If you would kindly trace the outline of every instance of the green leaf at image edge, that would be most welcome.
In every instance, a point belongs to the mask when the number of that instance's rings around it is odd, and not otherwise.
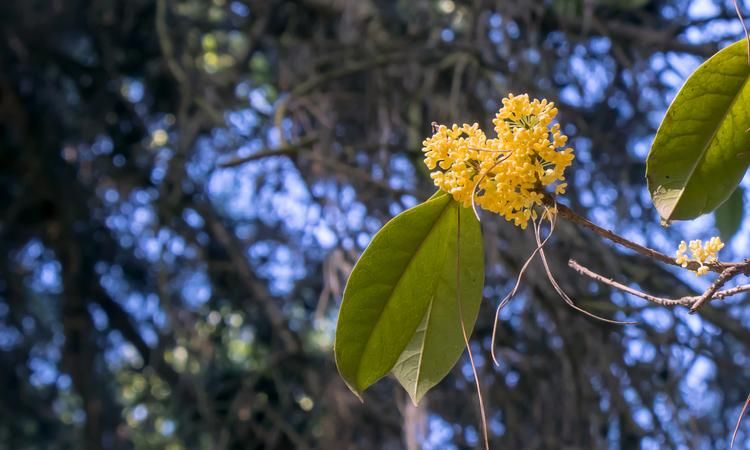
[[[646,172],[649,190],[654,204],[663,220],[689,220],[714,210],[728,198],[738,185],[750,162],[750,68],[747,61],[747,42],[743,40],[720,51],[699,67],[688,79],[671,104],[658,130],[648,157]]]
[[[718,228],[720,235],[724,241],[728,241],[732,239],[741,226],[744,215],[744,189],[739,186],[731,195],[728,200],[718,207],[714,214],[716,227]]]
[[[480,224],[470,209],[465,209],[454,203],[451,209],[456,222],[461,221],[460,239],[456,239],[457,233],[454,227],[453,236],[445,237],[449,242],[448,253],[436,284],[432,288],[433,294],[423,319],[410,343],[401,355],[392,372],[400,383],[409,394],[414,404],[418,403],[425,393],[445,377],[457,362],[465,348],[459,317],[463,316],[467,336],[471,335],[481,304],[484,279],[484,258],[483,243]],[[457,298],[457,255],[460,259],[460,287]],[[461,301],[461,311],[458,310],[458,301]],[[460,255],[456,254],[456,249],[460,247]]]
[[[338,318],[334,348],[337,367],[350,389],[358,395],[390,371],[415,333],[427,310],[432,293],[424,287],[435,285],[446,258],[450,233],[456,229],[450,225],[456,221],[450,213],[454,202],[450,196],[442,194],[400,214],[383,226],[365,250],[353,269],[346,286]]]

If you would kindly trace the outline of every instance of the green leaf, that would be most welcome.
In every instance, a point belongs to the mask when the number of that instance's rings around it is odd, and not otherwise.
[[[720,51],[703,64],[689,77],[669,108],[658,130],[647,161],[646,176],[654,204],[663,220],[688,220],[712,211],[725,201],[738,185],[750,162],[750,69],[747,58],[747,42],[743,40]]]
[[[354,267],[345,288],[337,325],[334,348],[337,367],[350,389],[358,395],[389,372],[413,337],[429,306],[433,293],[429,287],[436,285],[447,256],[451,233],[455,231],[455,214],[452,214],[455,203],[448,194],[441,194],[400,214],[386,224],[375,236]]]
[[[741,226],[744,214],[744,189],[740,187],[731,194],[728,200],[721,205],[714,213],[715,219],[715,223],[724,241],[729,241],[737,232]]]
[[[453,236],[445,236],[449,243],[447,257],[439,273],[438,281],[431,290],[433,294],[424,317],[412,339],[394,367],[392,371],[400,383],[409,394],[416,405],[426,392],[444,378],[457,362],[465,348],[459,317],[463,316],[467,336],[471,334],[476,320],[482,298],[482,292],[484,280],[484,256],[481,229],[478,221],[470,209],[462,208],[454,202],[450,208],[455,222],[461,221],[459,245],[457,243],[455,225],[453,231]],[[457,295],[457,248],[459,248],[460,268],[460,288]],[[457,310],[459,298],[461,302],[461,311]]]

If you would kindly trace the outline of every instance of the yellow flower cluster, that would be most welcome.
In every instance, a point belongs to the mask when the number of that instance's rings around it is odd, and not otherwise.
[[[698,276],[702,276],[709,271],[709,267],[704,264],[718,262],[718,252],[725,246],[719,237],[713,237],[704,245],[701,240],[691,240],[689,244],[682,240],[676,253],[676,262],[685,268],[691,260],[699,263],[700,267],[695,271]],[[689,248],[693,258],[688,258],[686,253]]]
[[[497,213],[525,230],[530,218],[538,217],[534,207],[542,205],[544,194],[549,187],[557,194],[564,194],[566,187],[564,172],[574,159],[573,148],[564,148],[568,139],[560,130],[560,125],[552,122],[558,113],[554,104],[545,100],[530,100],[527,94],[516,96],[510,95],[502,101],[503,105],[493,121],[498,138],[488,139],[477,124],[449,127],[442,125],[436,128],[434,135],[423,142],[426,166],[432,171],[431,176],[436,186],[452,195],[454,199],[467,207],[471,204],[473,195],[475,203],[483,208]]]

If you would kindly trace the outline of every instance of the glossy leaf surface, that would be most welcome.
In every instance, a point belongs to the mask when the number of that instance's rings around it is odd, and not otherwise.
[[[703,64],[690,76],[673,101],[658,130],[647,161],[647,180],[654,204],[663,220],[688,220],[712,211],[724,202],[737,187],[750,162],[750,73],[747,54],[747,42],[743,40],[723,49]]]

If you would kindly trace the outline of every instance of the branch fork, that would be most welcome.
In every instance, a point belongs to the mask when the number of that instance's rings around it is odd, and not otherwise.
[[[719,274],[716,280],[700,295],[683,297],[675,299],[660,297],[645,293],[597,273],[575,261],[571,259],[567,265],[580,274],[619,290],[662,306],[685,306],[690,308],[689,312],[693,314],[710,301],[716,299],[720,300],[730,296],[745,292],[750,292],[750,283],[722,290],[726,283],[738,276],[750,274],[750,258],[740,262],[714,262],[706,264],[711,271]],[[680,266],[673,257],[658,251],[634,242],[617,234],[610,230],[600,227],[571,209],[565,205],[557,204],[557,210],[560,217],[585,228],[608,240],[646,257],[674,266]],[[701,263],[690,261],[686,268],[692,270],[697,270]]]

